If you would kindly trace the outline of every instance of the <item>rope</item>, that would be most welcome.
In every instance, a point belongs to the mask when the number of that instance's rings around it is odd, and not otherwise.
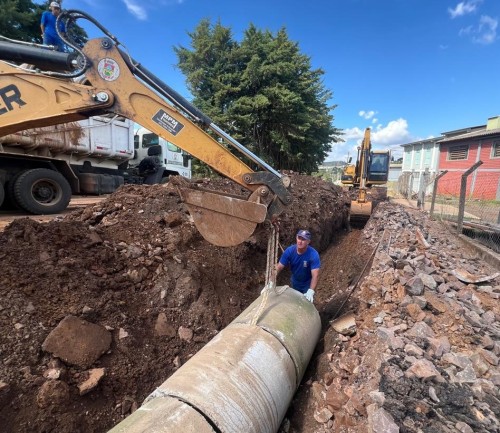
[[[282,294],[289,286],[284,286],[278,290],[276,288],[276,280],[277,276],[275,267],[278,260],[279,234],[279,230],[278,223],[271,223],[271,233],[268,242],[267,250],[266,269],[265,286],[261,293],[262,295],[262,299],[260,304],[250,323],[252,325],[256,325],[267,303],[269,295],[271,291],[278,295]]]

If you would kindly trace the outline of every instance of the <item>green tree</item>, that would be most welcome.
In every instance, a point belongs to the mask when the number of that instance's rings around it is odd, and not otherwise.
[[[311,173],[323,162],[331,148],[331,143],[340,141],[340,131],[332,125],[333,117],[331,113],[335,107],[327,105],[333,93],[326,89],[321,81],[324,73],[321,69],[312,69],[310,58],[300,52],[298,44],[289,40],[285,28],[274,34],[269,31],[261,31],[251,24],[245,32],[241,43],[235,42],[230,30],[219,23],[212,26],[208,20],[203,20],[190,35],[191,49],[180,46],[175,48],[179,69],[186,75],[188,87],[194,98],[193,102],[236,139],[276,168]]]
[[[41,42],[40,19],[44,6],[33,3],[31,0],[1,0],[1,6],[2,12],[0,15],[0,35],[13,39],[34,42]]]
[[[40,22],[43,11],[49,10],[50,1],[46,1],[40,5],[30,0],[0,0],[0,5],[2,12],[0,15],[0,35],[4,36],[10,39],[25,41],[30,42],[42,43]],[[68,33],[75,42],[82,46],[87,41],[88,37],[85,31],[78,25],[73,24],[68,27]],[[61,0],[60,5],[63,7]]]

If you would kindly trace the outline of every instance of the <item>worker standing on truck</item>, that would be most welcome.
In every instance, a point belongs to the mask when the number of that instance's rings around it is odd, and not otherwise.
[[[50,11],[44,11],[41,18],[41,22],[40,26],[42,31],[43,43],[45,45],[52,45],[56,47],[57,51],[65,51],[64,44],[62,40],[58,34],[56,28],[56,21],[61,11],[60,3],[54,1],[50,3]],[[59,23],[59,31],[64,34],[66,31],[64,23],[61,20]]]
[[[302,229],[297,232],[296,239],[296,243],[288,247],[284,252],[276,266],[276,274],[289,265],[292,274],[291,279],[291,287],[300,292],[312,303],[318,281],[320,266],[320,258],[319,254],[314,248],[309,245],[311,240],[311,233],[307,230]]]

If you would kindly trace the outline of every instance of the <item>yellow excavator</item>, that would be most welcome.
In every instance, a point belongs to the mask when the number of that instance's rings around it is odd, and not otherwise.
[[[251,193],[248,199],[188,187],[180,189],[181,197],[186,204],[199,231],[209,242],[221,246],[232,246],[241,243],[251,235],[258,224],[275,218],[293,200],[288,190],[289,178],[280,174],[213,123],[211,119],[141,65],[122,49],[118,40],[108,31],[87,14],[77,10],[64,10],[57,20],[75,21],[82,18],[92,21],[106,36],[90,40],[81,48],[75,43],[61,35],[71,49],[69,53],[56,52],[44,47],[4,39],[0,43],[0,96],[0,137],[30,128],[35,128],[82,120],[94,116],[111,114],[124,117],[139,124],[209,165],[216,171],[240,184]],[[48,167],[66,177],[74,192],[78,190],[78,179],[68,161],[58,160],[51,155],[28,157],[19,153],[3,152],[0,164],[0,181],[14,177],[8,159],[23,167],[23,179],[36,178],[38,187],[50,186],[50,180],[37,178],[41,167]],[[260,169],[255,172],[250,166]],[[31,170],[31,177],[25,174]]]
[[[349,219],[351,223],[362,225],[370,218],[372,211],[372,201],[368,200],[367,188],[376,185],[386,185],[388,177],[390,158],[390,151],[371,151],[370,128],[366,128],[361,146],[358,149],[358,156],[355,169],[347,171],[348,166],[344,170],[342,184],[351,185],[356,188],[357,198],[351,202],[350,213]]]

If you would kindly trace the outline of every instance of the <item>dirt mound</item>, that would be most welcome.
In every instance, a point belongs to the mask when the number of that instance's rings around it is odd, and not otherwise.
[[[259,227],[250,239],[237,247],[221,248],[208,244],[197,231],[179,197],[175,181],[162,186],[125,186],[100,204],[77,211],[62,220],[41,224],[27,218],[14,221],[0,236],[0,259],[2,263],[0,278],[0,350],[3,362],[0,366],[0,423],[6,432],[105,432],[139,406],[145,397],[234,318],[259,294],[264,281],[268,227]],[[330,244],[336,232],[346,225],[349,201],[340,188],[314,177],[291,175],[293,203],[281,218],[280,242],[285,246],[292,242],[297,228],[308,227],[313,234],[313,245],[321,252]],[[229,181],[220,179],[201,182],[205,188],[245,195],[245,190]],[[73,357],[61,355],[76,337],[82,352]],[[57,343],[47,343],[47,337],[57,328],[61,337]],[[111,336],[109,347],[96,340],[107,333]],[[92,325],[99,325],[93,340],[86,330]],[[100,349],[88,364],[90,354],[97,344]],[[287,275],[279,276],[287,284]]]

